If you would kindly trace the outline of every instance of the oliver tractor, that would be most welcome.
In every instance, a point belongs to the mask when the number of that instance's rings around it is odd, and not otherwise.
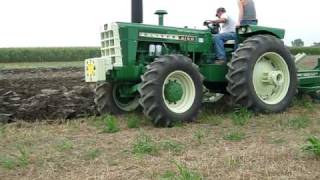
[[[159,18],[159,25],[150,25],[142,24],[142,0],[133,0],[133,23],[118,22],[104,25],[104,30],[101,34],[101,51],[102,57],[85,60],[85,70],[86,82],[97,83],[95,101],[99,114],[118,114],[131,112],[141,107],[145,115],[151,119],[154,125],[164,127],[172,126],[176,121],[189,122],[195,120],[201,108],[205,95],[218,93],[230,95],[234,103],[256,112],[269,113],[283,112],[290,104],[298,90],[313,94],[319,93],[320,85],[320,66],[311,71],[297,72],[294,58],[284,44],[282,40],[285,34],[283,29],[258,26],[254,25],[244,26],[237,29],[239,47],[235,50],[236,43],[231,41],[224,43],[229,60],[227,65],[217,65],[207,62],[214,58],[213,43],[215,31],[210,27],[206,30],[201,30],[163,26],[163,16],[167,13],[163,11],[157,11]]]

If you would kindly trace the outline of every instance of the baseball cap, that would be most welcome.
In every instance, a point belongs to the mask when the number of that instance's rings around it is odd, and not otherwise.
[[[223,7],[219,7],[221,8],[218,8],[216,12],[216,16],[218,16],[218,13],[221,12],[226,12],[226,9]]]

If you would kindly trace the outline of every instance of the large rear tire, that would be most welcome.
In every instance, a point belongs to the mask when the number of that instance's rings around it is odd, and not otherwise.
[[[189,122],[194,120],[199,112],[202,103],[203,87],[202,83],[203,79],[196,65],[187,57],[180,55],[170,55],[158,58],[147,67],[147,71],[142,77],[142,85],[140,89],[140,93],[141,97],[140,102],[144,110],[144,114],[152,119],[154,125],[161,127],[171,127],[175,122],[180,121]]]
[[[271,35],[257,35],[246,40],[234,54],[230,63],[228,63],[229,71],[226,77],[228,81],[227,91],[231,94],[234,102],[242,107],[248,108],[257,112],[283,112],[290,104],[297,91],[297,76],[295,64],[288,49],[284,45],[282,41]]]
[[[120,84],[103,83],[98,85],[97,86],[95,90],[95,97],[94,101],[96,105],[97,109],[100,114],[101,115],[106,114],[110,114],[117,115],[122,114],[126,112],[130,112],[133,111],[138,108],[139,104],[139,99],[138,97],[128,98],[122,98],[120,93],[119,90]]]

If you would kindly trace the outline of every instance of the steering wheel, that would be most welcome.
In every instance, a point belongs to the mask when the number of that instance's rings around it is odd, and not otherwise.
[[[209,29],[212,34],[218,34],[220,30],[220,26],[219,23],[213,23],[213,22],[209,20],[205,20],[207,21],[204,21],[203,25],[204,23],[204,27],[205,26]]]

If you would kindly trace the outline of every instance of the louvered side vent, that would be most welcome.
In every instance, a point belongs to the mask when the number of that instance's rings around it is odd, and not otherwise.
[[[106,58],[111,60],[111,64],[116,67],[121,67],[123,66],[122,59],[121,46],[120,41],[119,28],[117,24],[115,23],[111,23],[113,24],[107,25],[106,24],[105,29],[101,34],[101,53],[102,57],[106,57]]]

